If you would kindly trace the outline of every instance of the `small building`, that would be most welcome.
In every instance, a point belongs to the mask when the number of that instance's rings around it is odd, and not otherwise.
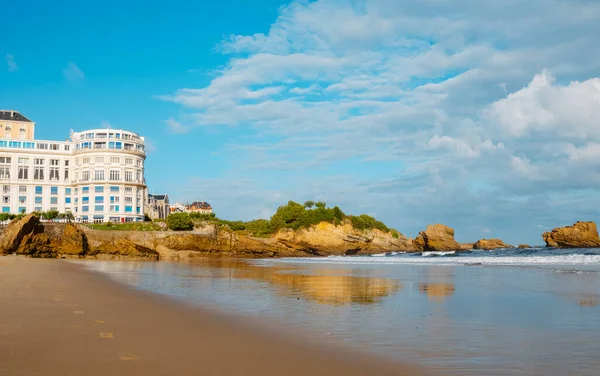
[[[209,203],[202,201],[196,201],[191,204],[187,205],[186,210],[186,211],[190,213],[211,214],[213,211],[211,206]]]
[[[150,218],[155,219],[165,219],[171,212],[171,210],[168,195],[166,194],[148,194],[147,202],[146,207],[146,212]]]
[[[177,202],[170,206],[170,213],[185,213],[186,211],[186,205],[180,202]]]

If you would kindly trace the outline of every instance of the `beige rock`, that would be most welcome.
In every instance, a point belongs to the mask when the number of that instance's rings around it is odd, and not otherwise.
[[[525,249],[530,248],[532,247],[527,244],[519,244],[517,248],[521,249]]]
[[[482,239],[473,244],[473,249],[493,250],[495,249],[506,248],[512,248],[512,246],[505,243],[502,240],[498,239]]]
[[[545,242],[547,247],[568,248],[593,248],[600,247],[600,240],[595,222],[577,222],[572,226],[568,226],[560,228],[556,228],[549,232],[545,232],[542,236]]]
[[[417,237],[413,242],[414,247],[419,251],[423,252],[440,251],[458,251],[463,250],[461,246],[454,238],[454,231],[453,229],[442,224],[434,224],[432,225],[428,225],[425,231],[421,231]]]

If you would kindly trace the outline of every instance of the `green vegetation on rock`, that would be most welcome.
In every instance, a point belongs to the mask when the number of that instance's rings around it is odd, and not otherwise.
[[[170,230],[179,231],[187,231],[193,229],[194,225],[190,216],[188,213],[175,213],[168,216],[166,221],[167,225]]]
[[[108,223],[86,224],[88,228],[96,230],[107,230],[130,231],[159,231],[164,229],[156,222],[134,222],[116,223],[112,223]]]

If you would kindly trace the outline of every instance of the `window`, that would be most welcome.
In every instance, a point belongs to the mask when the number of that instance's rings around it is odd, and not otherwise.
[[[138,170],[136,173],[136,181],[141,183],[142,181],[141,175],[142,177],[141,171]]]
[[[83,198],[82,196],[82,203],[85,204],[89,203],[89,198],[88,196],[84,196]]]
[[[95,163],[104,163],[104,157],[102,156],[97,157],[99,156],[95,157]]]
[[[29,158],[18,158],[18,164],[20,165],[24,165],[29,164]]]
[[[55,187],[51,187],[51,195],[57,195],[58,193],[58,187],[54,186]]]
[[[95,201],[93,202],[98,203],[104,203],[104,197],[102,196],[95,196]]]
[[[0,164],[10,164],[11,162],[11,157],[0,157]]]
[[[87,206],[82,206],[82,212],[89,212],[89,206],[85,205]]]
[[[96,212],[100,212],[104,211],[104,206],[102,205],[95,205],[94,209]]]
[[[69,160],[65,160],[64,162],[64,166],[67,167],[69,166]]]
[[[133,192],[133,188],[131,187],[125,187],[125,192]]]
[[[125,174],[125,181],[130,182],[134,181],[133,180],[133,171],[126,171]]]
[[[136,159],[136,166],[141,167],[141,159]]]
[[[10,196],[4,196],[2,197],[2,201],[5,205],[6,204],[10,203]]]
[[[36,196],[38,194],[42,194],[43,188],[42,186],[36,186],[35,188],[35,192]]]
[[[118,212],[119,210],[119,205],[110,205],[110,211],[114,212]]]
[[[66,187],[68,188],[65,188],[65,195],[71,195],[71,191],[72,191],[70,187]]]
[[[69,151],[70,149],[70,145],[64,145],[64,149],[65,151]]]
[[[104,179],[104,171],[103,169],[99,170],[97,169],[95,170],[94,171],[94,180],[99,181],[105,180]]]
[[[27,193],[27,186],[19,186],[19,193]]]
[[[19,212],[19,213],[23,214],[26,213],[26,208],[24,207],[20,207],[18,208]]]
[[[54,205],[58,204],[58,197],[51,197],[50,199],[50,203]]]
[[[35,206],[34,211],[39,213],[42,212],[43,208],[42,210],[42,207],[36,207]]]
[[[27,197],[25,196],[19,196],[19,204],[25,204],[26,202]]]
[[[10,167],[8,166],[0,166],[0,179],[10,179]]]
[[[82,172],[82,181],[89,181],[90,179],[90,172],[89,170],[85,170],[83,171]]]
[[[65,199],[65,203],[68,204],[72,203],[71,202],[71,197],[66,197]]]
[[[133,209],[132,210],[132,206],[125,206],[125,213],[132,213]]]
[[[125,197],[125,203],[129,203],[129,204],[133,203],[133,198],[131,197]]]
[[[3,207],[2,208],[2,212],[5,213],[10,213],[10,208],[9,206],[5,206]]]
[[[104,187],[102,186],[95,186],[95,192],[100,193],[104,192]]]
[[[60,164],[60,160],[56,159],[50,159],[50,165],[53,166],[59,166]]]
[[[111,163],[115,163],[119,164],[120,162],[120,157],[110,157],[110,161]]]
[[[59,167],[50,167],[50,174],[49,179],[52,180],[59,180]]]
[[[82,188],[82,193],[89,193],[89,187],[87,186],[83,187]]]
[[[118,170],[110,170],[110,180],[115,181],[119,181],[120,179],[120,171]]]
[[[34,168],[34,180],[44,180],[44,167],[36,166]]]
[[[36,196],[35,199],[35,204],[42,204],[42,197],[40,196]]]
[[[44,143],[38,143],[37,145],[37,149],[46,150],[48,149],[48,144]]]
[[[39,158],[35,158],[34,160],[34,164],[37,165],[44,165],[44,159]]]
[[[110,196],[110,202],[111,204],[118,203],[119,203],[119,196]]]
[[[133,159],[131,158],[125,158],[125,163],[128,165],[133,165]]]
[[[111,192],[119,192],[119,187],[117,186],[111,186],[110,189]]]
[[[90,163],[90,159],[89,157],[86,157],[82,158],[82,163],[84,164],[88,164]]]
[[[28,166],[19,166],[18,175],[18,179],[21,180],[28,180]]]
[[[49,147],[50,150],[59,150],[59,144],[50,144]]]
[[[64,176],[65,180],[68,180],[69,178],[69,169],[65,169],[64,172]]]
[[[3,188],[3,193],[10,193],[11,191],[11,186],[9,185],[4,185]]]

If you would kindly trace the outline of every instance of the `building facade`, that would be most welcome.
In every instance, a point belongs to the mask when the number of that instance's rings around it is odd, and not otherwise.
[[[126,222],[143,220],[146,187],[144,175],[145,152],[144,145],[144,138],[133,132],[110,129],[97,129],[81,132],[72,132],[68,140],[64,141],[34,140],[34,123],[15,111],[0,111],[0,182],[2,198],[0,204],[1,212],[15,214],[56,210],[62,213],[72,213],[77,221],[86,222]]]
[[[166,219],[170,212],[170,205],[169,198],[167,194],[148,194],[147,199],[145,210],[146,214],[152,219]]]

